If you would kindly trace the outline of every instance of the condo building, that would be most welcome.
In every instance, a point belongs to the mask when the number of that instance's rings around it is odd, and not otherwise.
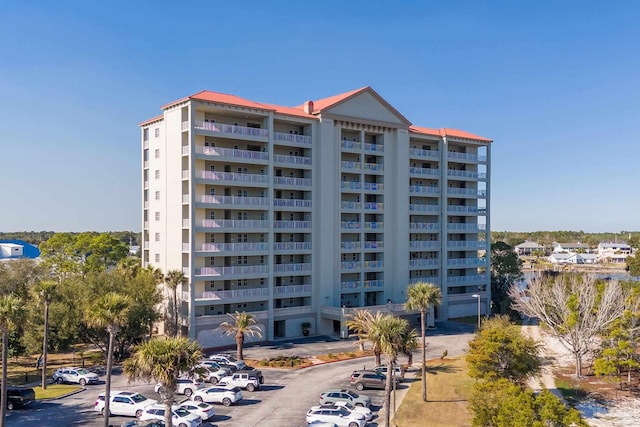
[[[489,312],[490,140],[464,131],[445,128],[435,129],[415,126],[369,86],[349,92],[291,107],[256,102],[233,95],[204,91],[162,106],[162,115],[141,123],[143,191],[143,264],[163,271],[182,270],[187,280],[177,288],[180,332],[207,347],[231,344],[234,337],[224,337],[217,327],[236,311],[252,313],[264,332],[263,341],[303,335],[302,324],[310,324],[311,334],[345,334],[345,317],[357,307],[403,315],[408,285],[420,281],[431,282],[442,289],[443,303],[430,312],[431,321]]]

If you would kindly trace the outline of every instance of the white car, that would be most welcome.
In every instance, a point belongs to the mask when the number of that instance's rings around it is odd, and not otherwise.
[[[187,400],[179,404],[180,407],[200,416],[204,422],[205,421],[208,420],[215,416],[215,409],[211,404],[203,402],[199,402],[191,400]]]
[[[110,415],[118,415],[135,417],[139,417],[147,406],[158,403],[156,400],[147,398],[141,394],[136,392],[122,391],[112,391],[110,393],[110,398],[109,411]],[[95,403],[94,410],[103,414],[105,405],[104,393],[101,393],[98,397]]]
[[[240,401],[243,397],[241,389],[237,387],[229,388],[216,386],[198,390],[192,395],[193,400],[200,402],[215,403],[221,403],[225,406],[229,406],[233,403]]]
[[[222,379],[226,377],[229,373],[227,370],[223,369],[214,361],[210,361],[210,364],[206,363],[202,363],[197,366],[205,370],[203,375],[206,381],[208,381],[215,386],[218,382]]]
[[[177,378],[177,385],[176,394],[181,394],[189,397],[197,390],[204,387],[204,382],[200,379]],[[164,391],[164,387],[162,383],[158,383],[155,387],[155,393],[161,393]]]
[[[333,407],[331,406],[339,407],[343,407],[347,409],[351,412],[362,413],[360,414],[364,415],[366,420],[369,421],[373,419],[374,415],[371,409],[361,406],[356,406],[349,402],[345,401],[338,401],[331,405],[325,405],[315,406],[310,409],[319,409],[325,407]]]
[[[318,407],[313,407],[307,412],[306,421],[307,423],[320,422],[326,422],[333,423],[340,427],[364,427],[366,424],[365,416],[361,413],[351,412],[346,408],[337,406],[322,406]]]
[[[98,375],[83,368],[72,367],[70,368],[63,368],[57,369],[53,375],[53,381],[59,384],[65,383],[76,383],[84,386],[87,384],[95,384],[99,382],[99,378]]]
[[[172,424],[177,427],[200,427],[202,424],[202,418],[198,415],[191,412],[176,405],[172,405]],[[162,404],[155,404],[146,407],[140,417],[140,421],[155,420],[164,420],[165,418],[166,407]]]
[[[393,368],[394,376],[400,380],[400,381],[404,380],[404,373],[403,369],[399,366],[394,366]],[[386,365],[382,365],[374,368],[375,371],[380,373],[386,376],[387,372],[388,369]]]
[[[241,360],[237,359],[233,356],[225,354],[216,354],[209,357],[209,359],[217,362],[221,362],[226,365],[234,366],[237,370],[241,370],[246,368],[246,364]]]

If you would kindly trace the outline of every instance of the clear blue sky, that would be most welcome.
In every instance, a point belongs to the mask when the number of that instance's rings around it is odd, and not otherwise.
[[[228,93],[267,103],[295,105],[369,85],[417,126],[458,128],[494,139],[492,150],[492,229],[516,231],[551,230],[615,231],[640,229],[639,165],[640,161],[640,1],[538,1],[532,2],[489,1],[325,1],[119,1],[3,2],[0,25],[0,231],[29,231],[140,230],[140,122],[161,113],[160,105],[204,89]]]

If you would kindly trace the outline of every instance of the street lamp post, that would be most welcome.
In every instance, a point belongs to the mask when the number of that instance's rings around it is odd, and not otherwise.
[[[479,331],[481,324],[481,295],[477,294],[472,294],[473,299],[474,298],[477,298],[477,305],[478,309],[477,318],[477,327]]]

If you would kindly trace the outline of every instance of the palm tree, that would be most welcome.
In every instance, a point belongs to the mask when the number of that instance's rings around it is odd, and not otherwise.
[[[395,381],[394,368],[394,362],[399,354],[403,349],[402,337],[408,328],[408,323],[406,320],[390,314],[383,314],[375,317],[371,326],[369,340],[377,343],[381,352],[385,354],[387,366],[387,375],[385,387],[385,399],[384,403],[385,413],[385,426],[390,426],[390,417],[392,381]]]
[[[2,335],[2,380],[0,388],[0,427],[4,427],[5,416],[5,412],[7,404],[7,368],[9,331],[15,328],[20,322],[24,313],[23,305],[21,300],[13,295],[4,295],[0,297],[0,332]]]
[[[172,308],[172,315],[174,322],[173,328],[171,336],[178,336],[178,316],[177,293],[177,289],[178,285],[181,285],[186,282],[186,277],[182,271],[178,270],[171,270],[166,273],[165,282],[168,288],[173,291]]]
[[[189,377],[202,374],[202,369],[197,367],[204,356],[200,347],[197,343],[186,338],[174,338],[154,338],[135,347],[132,357],[126,360],[124,364],[124,372],[131,382],[140,379],[148,381],[152,380],[162,385],[161,397],[165,406],[165,426],[172,427],[171,407],[174,401],[174,395],[177,389],[177,377],[182,373],[187,373]]]
[[[231,336],[235,336],[235,338],[237,349],[237,360],[243,360],[243,347],[245,338],[245,334],[252,336],[262,337],[262,329],[257,325],[254,316],[245,312],[240,312],[236,311],[235,314],[227,313],[233,320],[233,322],[222,322],[217,329],[221,330],[226,335]]]
[[[425,320],[425,316],[430,306],[440,305],[442,298],[442,293],[438,287],[430,283],[418,282],[408,287],[407,292],[407,300],[404,305],[406,311],[420,310],[421,330],[422,364],[422,398],[425,403],[427,400],[426,369],[426,354],[425,337],[426,333]]]
[[[99,298],[86,312],[85,317],[88,325],[101,328],[106,328],[109,335],[105,392],[104,421],[104,427],[109,427],[109,410],[111,383],[111,374],[113,363],[114,344],[115,338],[120,329],[126,323],[130,302],[129,297],[114,292],[110,292]]]
[[[44,304],[44,318],[43,337],[42,354],[41,358],[42,362],[41,384],[42,390],[46,389],[46,375],[48,344],[49,320],[49,309],[57,287],[58,283],[54,281],[42,281],[34,288]]]
[[[411,367],[413,360],[413,350],[418,347],[418,335],[416,329],[408,329],[403,332],[400,338],[401,340],[401,353],[407,357],[407,366]]]
[[[356,333],[348,335],[359,337],[355,344],[359,345],[361,351],[365,351],[365,344],[373,316],[368,310],[358,309],[354,309],[353,313],[346,316],[350,319],[345,322],[345,325],[351,330],[352,330]]]
[[[116,268],[126,279],[130,280],[136,277],[139,273],[142,268],[141,263],[141,259],[133,256],[129,256],[119,261]]]

